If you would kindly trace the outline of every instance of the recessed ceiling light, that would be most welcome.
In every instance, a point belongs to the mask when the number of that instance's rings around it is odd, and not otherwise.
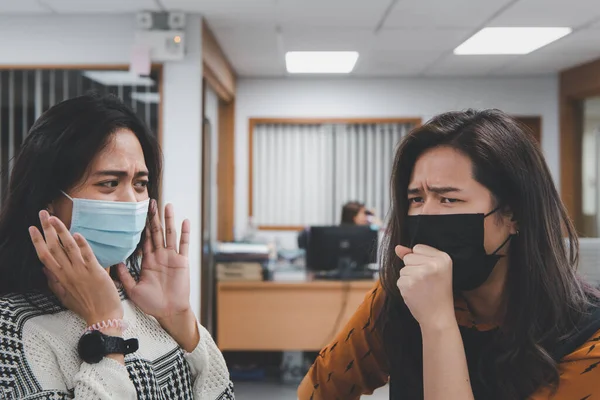
[[[151,87],[155,85],[155,81],[148,77],[139,76],[133,72],[127,71],[84,71],[83,76],[105,86],[138,86]]]
[[[459,55],[511,55],[528,54],[571,33],[573,29],[565,27],[489,27],[481,30],[468,39],[454,50],[454,54]]]
[[[359,56],[358,52],[352,51],[293,51],[286,53],[286,68],[289,73],[322,74],[349,73],[353,70]]]

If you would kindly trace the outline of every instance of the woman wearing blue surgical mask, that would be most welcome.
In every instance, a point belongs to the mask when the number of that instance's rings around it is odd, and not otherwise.
[[[188,260],[190,225],[186,219],[178,232],[172,205],[166,205],[163,230],[156,204],[161,170],[161,156],[156,140],[136,115],[115,97],[83,96],[62,102],[45,112],[32,127],[14,162],[9,187],[0,216],[0,397],[12,399],[46,398],[77,399],[233,399],[233,390],[223,357],[207,331],[198,324],[189,303],[190,286]]]
[[[396,154],[391,183],[392,207],[382,250],[381,281],[369,293],[348,324],[320,354],[299,388],[299,400],[356,399],[389,382],[390,400],[544,400],[591,399],[600,397],[600,293],[577,275],[578,243],[574,228],[565,211],[539,147],[531,133],[509,116],[496,110],[444,113],[414,130],[401,142]]]

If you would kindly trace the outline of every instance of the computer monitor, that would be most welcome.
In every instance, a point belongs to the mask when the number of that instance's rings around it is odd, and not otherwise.
[[[311,227],[308,234],[308,240],[306,260],[307,269],[313,271],[334,271],[365,270],[367,265],[377,262],[378,231],[368,226],[346,225],[338,226],[320,226]]]

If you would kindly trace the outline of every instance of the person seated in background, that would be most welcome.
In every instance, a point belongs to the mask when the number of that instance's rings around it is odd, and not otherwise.
[[[375,216],[374,212],[366,208],[365,204],[356,201],[352,201],[347,203],[342,207],[341,224],[344,225],[375,225],[379,226],[381,222]]]
[[[341,221],[341,225],[358,225],[363,226],[370,225],[374,227],[378,227],[381,225],[381,221],[377,218],[372,210],[367,209],[364,204],[357,201],[349,201],[342,208]],[[298,247],[301,249],[306,249],[308,244],[308,238],[309,228],[305,228],[298,234]]]
[[[198,323],[190,305],[189,242],[190,222],[183,221],[179,243],[172,205],[164,209],[165,224],[163,229],[157,208],[161,171],[161,156],[157,140],[134,113],[116,98],[87,95],[61,102],[44,113],[33,125],[14,162],[9,186],[0,215],[0,399],[160,399],[233,399],[233,389],[225,362],[209,333]]]
[[[600,397],[600,293],[576,273],[579,252],[577,235],[558,194],[540,148],[532,135],[514,119],[497,110],[470,111],[442,114],[412,131],[401,143],[396,153],[392,181],[392,209],[382,251],[380,280],[348,323],[319,355],[298,389],[299,400],[356,399],[389,382],[390,399],[463,400],[504,400],[591,399]]]

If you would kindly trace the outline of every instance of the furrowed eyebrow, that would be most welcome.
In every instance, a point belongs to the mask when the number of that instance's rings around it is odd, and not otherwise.
[[[428,190],[432,192],[437,194],[441,194],[454,193],[461,192],[462,190],[458,188],[449,186],[445,186],[447,187],[428,187]]]
[[[101,170],[103,171],[98,171],[93,173],[93,176],[111,176],[124,177],[128,175],[129,174],[125,171],[115,170]],[[149,176],[149,175],[148,171],[140,171],[135,174],[135,177],[145,177]]]
[[[451,193],[457,193],[463,191],[460,189],[455,187],[447,186],[445,187],[428,187],[428,191],[441,195]],[[409,188],[407,192],[408,195],[414,195],[419,194],[423,191],[422,190],[421,188]]]

